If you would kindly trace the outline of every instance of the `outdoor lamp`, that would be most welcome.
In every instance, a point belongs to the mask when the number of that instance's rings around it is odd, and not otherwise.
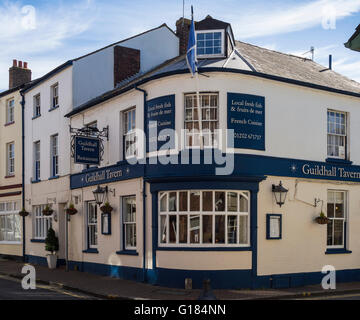
[[[95,202],[99,205],[101,205],[103,203],[106,193],[106,188],[103,188],[98,185],[96,190],[93,191],[94,196],[95,200]]]
[[[272,185],[272,191],[274,194],[276,202],[280,207],[285,203],[286,198],[288,190],[287,189],[283,187],[281,180],[279,185]]]

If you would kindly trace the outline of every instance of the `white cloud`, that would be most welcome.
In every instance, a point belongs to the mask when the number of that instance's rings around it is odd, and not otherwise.
[[[359,11],[360,9],[360,0],[318,0],[304,5],[304,4],[285,8],[277,9],[272,8],[265,13],[254,12],[253,14],[248,14],[237,19],[238,22],[233,23],[232,25],[235,32],[240,39],[245,39],[292,32],[308,29],[317,26],[322,25],[326,13],[331,12],[335,12],[337,20],[341,19]]]

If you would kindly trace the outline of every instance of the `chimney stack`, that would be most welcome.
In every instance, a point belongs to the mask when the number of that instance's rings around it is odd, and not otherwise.
[[[329,70],[332,70],[332,55],[329,55]]]
[[[179,38],[179,54],[181,55],[186,54],[190,30],[191,20],[184,18],[180,18],[180,19],[176,21],[176,34]]]
[[[9,89],[11,89],[22,85],[31,81],[31,71],[28,67],[28,63],[26,62],[18,61],[14,58],[12,67],[9,68]]]

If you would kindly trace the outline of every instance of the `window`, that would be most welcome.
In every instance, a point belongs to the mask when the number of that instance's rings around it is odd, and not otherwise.
[[[14,121],[14,99],[11,99],[7,101],[7,107],[6,122],[7,124],[15,122]]]
[[[190,190],[192,191],[181,191],[159,192],[159,246],[187,246],[206,247],[229,246],[249,246],[249,192],[245,191]]]
[[[14,143],[12,142],[13,143],[8,143],[6,147],[7,149],[7,171],[7,176],[11,176],[14,175],[15,171],[15,154]]]
[[[327,136],[328,144],[327,142],[328,148],[328,156],[335,158],[346,159],[346,155],[347,149],[346,151],[347,141],[347,114],[342,112],[332,111],[328,111],[327,116],[328,114],[328,119],[327,130],[328,134]]]
[[[327,226],[327,246],[334,248],[344,248],[345,232],[346,219],[347,201],[347,193],[344,191],[328,191],[327,210],[327,216],[330,221]]]
[[[87,234],[87,238],[88,248],[97,248],[98,242],[98,238],[97,217],[97,204],[94,202],[88,202],[87,207]]]
[[[200,135],[199,128],[197,101],[197,94],[189,94],[185,96],[185,113],[186,145],[190,147],[193,146],[200,146],[200,136],[203,138],[203,145],[209,147],[218,145],[216,131],[218,128],[218,93],[204,93],[199,95],[202,117],[201,116],[202,134]]]
[[[56,177],[58,175],[59,167],[58,147],[58,134],[51,136],[50,142],[51,146],[50,156],[51,162],[51,173],[52,177]]]
[[[34,96],[34,112],[33,117],[39,117],[41,114],[41,109],[40,98],[40,94],[36,94],[38,95]]]
[[[21,241],[21,230],[20,217],[18,213],[18,206],[17,202],[4,202],[0,204],[0,243],[12,242],[16,243]]]
[[[33,207],[34,219],[34,238],[37,239],[43,240],[46,238],[48,230],[52,227],[52,218],[50,217],[44,216],[42,212],[46,205],[38,205]]]
[[[34,180],[36,181],[40,180],[40,141],[34,143]]]
[[[199,57],[204,56],[223,56],[224,54],[224,31],[222,30],[214,30],[216,31],[209,32],[197,31],[196,33],[197,49],[197,54]]]
[[[135,131],[136,125],[136,110],[137,109],[133,108],[131,109],[123,112],[124,137],[123,139],[124,143],[125,158],[136,156],[136,135]]]
[[[127,250],[135,250],[136,248],[136,197],[134,196],[129,196],[127,197],[123,197],[123,229],[124,249]]]
[[[56,84],[51,87],[51,108],[57,108],[59,105],[58,88],[58,84]]]

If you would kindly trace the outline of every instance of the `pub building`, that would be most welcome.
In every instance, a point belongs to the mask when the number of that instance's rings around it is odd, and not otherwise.
[[[92,128],[83,138],[98,139],[98,144],[83,151],[79,144],[74,143],[75,154],[95,161],[82,161],[73,156],[71,160],[70,197],[78,212],[68,221],[68,259],[70,269],[140,281],[163,286],[183,288],[191,282],[193,288],[201,288],[203,279],[210,279],[213,288],[276,288],[320,284],[324,275],[321,271],[325,265],[335,266],[337,282],[360,280],[360,217],[359,212],[360,186],[360,168],[359,127],[356,119],[360,118],[360,84],[308,59],[278,52],[235,40],[231,24],[208,17],[195,23],[199,77],[198,85],[200,106],[198,102],[196,78],[191,76],[185,58],[190,21],[182,18],[176,22],[176,34],[179,40],[179,55],[146,72],[136,70],[112,89],[74,108],[66,114],[72,128]],[[145,50],[136,54],[145,56],[152,53]],[[103,213],[105,203],[113,209]],[[206,132],[206,136],[199,134],[199,128]]]

